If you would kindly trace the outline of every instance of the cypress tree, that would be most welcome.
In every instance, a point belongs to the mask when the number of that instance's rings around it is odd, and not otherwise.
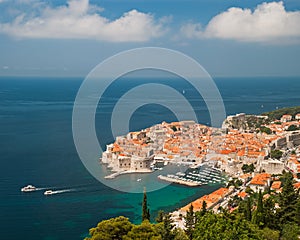
[[[207,205],[206,201],[203,201],[202,205],[202,209],[200,210],[203,212],[203,216],[207,211]]]
[[[297,194],[294,189],[293,184],[293,177],[291,173],[286,173],[283,178],[283,185],[282,192],[280,196],[280,205],[285,206],[289,205],[293,203],[297,200]]]
[[[204,216],[207,211],[207,205],[206,201],[203,201],[201,210],[198,214],[197,212],[198,216],[202,217],[203,216]]]
[[[185,230],[187,235],[190,240],[192,240],[193,236],[194,227],[195,223],[195,215],[193,210],[193,206],[191,203],[188,211],[187,211],[185,219],[185,224],[186,230]]]
[[[298,197],[298,194],[295,190],[293,186],[293,178],[292,174],[288,172],[284,174],[283,179],[282,178],[283,184],[282,193],[280,194],[279,201],[280,209],[278,209],[277,215],[279,219],[279,223],[283,225],[287,222],[291,222],[295,221],[297,217],[296,214],[296,205]]]
[[[275,202],[270,198],[269,198],[265,200],[263,206],[264,204],[264,215],[265,227],[267,227],[273,229],[277,228],[277,222],[275,217],[276,217],[274,212],[275,210]]]
[[[162,235],[163,239],[164,240],[173,240],[174,238],[174,233],[172,232],[173,226],[174,228],[173,221],[171,218],[171,215],[169,214],[165,214],[163,218],[163,222],[164,230]]]
[[[257,211],[261,213],[263,212],[263,202],[262,199],[263,201],[263,196],[261,191],[260,189],[258,196]]]
[[[252,211],[251,200],[249,196],[246,201],[245,217],[248,221],[251,221],[252,216],[252,212],[251,209]]]
[[[262,193],[263,192],[259,191],[257,203],[257,207],[256,211],[255,211],[252,219],[253,223],[257,224],[259,227],[263,227],[264,223],[264,211],[262,197],[263,199]]]
[[[300,197],[299,197],[297,202],[296,205],[296,219],[295,219],[297,224],[300,226]]]
[[[151,221],[150,220],[150,212],[148,207],[147,198],[146,189],[144,188],[143,200],[142,209],[142,221],[147,220]]]

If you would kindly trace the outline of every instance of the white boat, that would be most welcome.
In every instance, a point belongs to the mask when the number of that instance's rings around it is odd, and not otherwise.
[[[48,190],[44,192],[44,195],[51,195],[55,193],[51,190]]]
[[[36,191],[37,190],[35,186],[31,185],[27,185],[26,187],[21,188],[21,191],[24,192],[29,192]]]
[[[140,178],[136,180],[138,181],[136,182],[139,182],[143,179]]]

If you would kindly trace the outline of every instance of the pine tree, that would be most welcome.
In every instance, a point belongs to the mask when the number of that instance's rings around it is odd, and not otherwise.
[[[275,210],[275,202],[270,198],[269,198],[265,200],[263,206],[264,204],[264,217],[265,227],[272,228],[270,229],[275,229],[277,226],[277,221],[276,221],[274,212]]]
[[[150,222],[150,211],[148,207],[147,198],[146,189],[144,189],[143,201],[142,208],[142,221],[149,220]]]
[[[249,221],[251,221],[252,215],[252,209],[251,200],[249,196],[246,201],[246,205],[245,214],[244,212],[245,218]]]
[[[299,197],[297,202],[296,205],[296,222],[300,227],[300,197]]]
[[[282,179],[283,185],[282,189],[282,193],[280,194],[279,201],[280,209],[278,209],[277,215],[279,219],[279,223],[282,225],[286,223],[287,222],[294,222],[296,219],[296,205],[298,197],[298,193],[295,190],[293,186],[293,178],[292,174],[288,172],[289,173],[285,173]]]
[[[203,201],[202,205],[202,209],[200,210],[203,212],[203,216],[207,211],[207,205],[206,201]]]
[[[163,239],[164,240],[170,240],[174,239],[174,233],[172,232],[173,226],[174,228],[173,221],[171,218],[171,215],[169,214],[165,214],[163,218],[163,222],[164,230],[162,235]]]
[[[163,222],[165,213],[164,212],[163,210],[159,210],[158,214],[155,220],[156,220],[157,223]]]
[[[195,223],[195,215],[193,210],[193,206],[191,203],[188,211],[187,211],[185,219],[185,224],[186,230],[185,230],[187,235],[190,240],[192,240],[193,236],[194,227]]]
[[[263,213],[263,195],[260,189],[258,196],[257,209],[258,212]]]
[[[259,227],[263,227],[264,225],[264,211],[262,197],[263,199],[262,193],[263,192],[259,191],[257,203],[257,208],[252,218],[253,223],[257,224]]]
[[[286,173],[283,177],[283,185],[282,192],[280,196],[280,205],[285,206],[295,203],[298,197],[293,186],[293,177],[291,173]]]
[[[207,211],[207,205],[206,201],[203,201],[201,211],[197,213],[199,217],[200,217],[204,216]]]

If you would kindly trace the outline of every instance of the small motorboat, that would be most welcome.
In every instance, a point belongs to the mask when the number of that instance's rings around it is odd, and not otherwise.
[[[21,191],[24,192],[29,192],[36,191],[37,190],[35,186],[31,185],[27,185],[26,187],[21,188]]]
[[[44,192],[44,195],[51,195],[55,193],[51,190],[48,190]]]

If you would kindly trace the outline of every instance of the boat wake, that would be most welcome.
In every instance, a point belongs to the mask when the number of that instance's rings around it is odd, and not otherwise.
[[[88,187],[91,185],[87,184],[89,185],[81,185],[70,188],[64,187],[38,187],[38,188],[32,185],[28,185],[22,188],[21,189],[22,192],[29,192],[44,191],[44,195],[60,194],[62,193],[80,191],[85,191],[90,188]]]
[[[76,190],[74,189],[66,189],[62,190],[52,191],[56,194],[68,192],[72,192]]]
[[[60,190],[47,190],[50,191],[49,195],[59,194],[69,192],[73,192],[77,190],[75,189],[64,189]]]
[[[36,191],[46,190],[48,188],[36,188]]]

